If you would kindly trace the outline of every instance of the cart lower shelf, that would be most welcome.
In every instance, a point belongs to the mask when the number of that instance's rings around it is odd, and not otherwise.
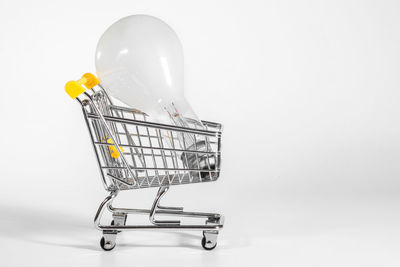
[[[183,211],[183,207],[168,207],[159,205],[160,200],[168,190],[168,187],[160,187],[151,209],[139,209],[117,208],[112,206],[113,201],[117,195],[119,191],[112,191],[104,200],[100,205],[95,217],[94,221],[96,228],[102,231],[103,235],[100,241],[100,245],[104,250],[109,251],[113,249],[116,245],[117,234],[123,231],[132,230],[148,230],[203,231],[203,237],[201,243],[204,249],[211,250],[216,247],[219,230],[223,228],[224,224],[224,218],[222,215],[214,213],[192,212]],[[155,215],[161,215],[179,217],[206,218],[206,219],[204,224],[183,224],[179,221],[175,220],[156,220]],[[144,214],[149,216],[150,223],[146,225],[126,225],[128,214]],[[109,225],[102,225],[100,222],[103,212],[107,208],[112,214],[113,219]]]

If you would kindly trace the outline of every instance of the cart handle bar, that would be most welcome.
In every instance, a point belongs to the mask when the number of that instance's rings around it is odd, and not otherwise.
[[[86,89],[90,89],[99,84],[100,80],[94,75],[90,73],[84,73],[86,74],[82,75],[81,79],[74,81],[73,80],[66,83],[65,88],[66,93],[73,99],[77,98],[80,95],[86,91]]]

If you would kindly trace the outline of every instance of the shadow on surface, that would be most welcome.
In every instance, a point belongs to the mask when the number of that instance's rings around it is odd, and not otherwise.
[[[0,238],[5,237],[52,246],[66,247],[96,251],[102,251],[99,245],[100,233],[94,237],[89,234],[96,231],[88,222],[78,219],[75,214],[70,214],[57,210],[53,210],[35,209],[31,207],[11,206],[0,205]],[[197,249],[202,249],[200,244],[201,234],[196,234],[180,232],[162,232],[158,240],[169,240],[168,244],[152,242],[153,238],[147,239],[147,235],[140,234],[140,240],[130,241],[130,237],[123,234],[119,234],[117,238],[117,246],[122,248],[143,247],[183,247]]]
[[[123,248],[147,248],[145,247],[159,248],[174,247],[189,248],[197,250],[203,250],[200,243],[202,237],[200,233],[190,233],[174,231],[172,232],[163,232],[157,231],[154,235],[150,236],[144,232],[142,232],[136,236],[140,236],[140,240],[136,240],[132,238],[128,235],[124,236],[120,235],[120,242],[117,241],[117,246]],[[166,243],[162,242],[167,239]]]
[[[8,206],[0,205],[0,212],[1,216],[0,223],[0,236],[49,245],[57,245],[66,246],[66,245],[53,241],[58,239],[65,240],[69,240],[75,237],[82,237],[81,231],[82,232],[91,230],[87,222],[77,220],[76,216],[73,214],[64,213],[58,210],[47,210],[29,207],[15,206]],[[85,246],[77,246],[75,247],[90,248]]]

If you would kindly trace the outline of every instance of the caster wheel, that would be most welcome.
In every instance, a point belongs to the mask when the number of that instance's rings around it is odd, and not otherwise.
[[[102,237],[100,241],[100,245],[103,250],[107,251],[111,251],[116,245],[116,243],[110,242],[106,242],[104,237]]]
[[[215,242],[209,241],[211,240],[206,240],[206,239],[204,236],[202,239],[202,247],[206,250],[213,250],[217,245],[217,243]]]

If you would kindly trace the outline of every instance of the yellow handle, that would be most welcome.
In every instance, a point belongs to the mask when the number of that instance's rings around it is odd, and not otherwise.
[[[112,158],[119,158],[120,156],[120,155],[116,147],[117,146],[111,145],[113,146],[109,146],[110,152]],[[114,144],[111,138],[110,137],[107,141],[108,144]],[[123,148],[121,147],[119,147],[122,153],[123,152],[124,152]]]
[[[67,82],[65,86],[65,90],[70,97],[74,99],[86,91],[86,89],[90,89],[100,83],[99,79],[94,75],[90,73],[85,73],[82,77],[82,78],[76,81],[71,81]],[[85,87],[81,86],[84,85]]]

